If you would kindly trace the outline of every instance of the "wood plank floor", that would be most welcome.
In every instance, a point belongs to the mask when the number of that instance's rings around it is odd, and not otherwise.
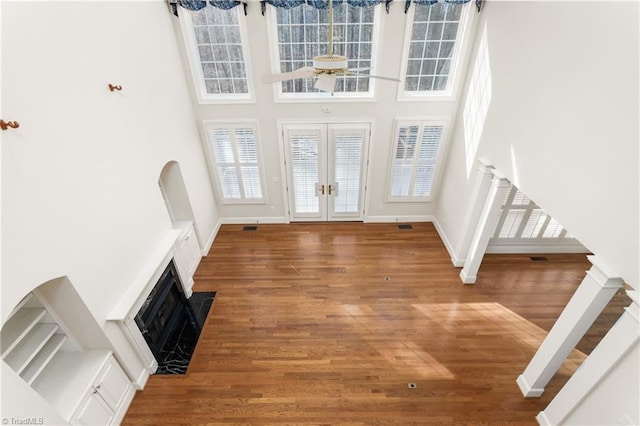
[[[241,225],[223,225],[208,256],[202,260],[195,277],[195,290],[218,292],[186,376],[152,376],[143,391],[138,392],[124,420],[123,424],[252,424],[331,425],[536,424],[534,416],[545,407],[586,355],[575,350],[539,399],[524,399],[515,382],[591,265],[584,255],[546,255],[549,261],[535,262],[527,256],[487,255],[476,285],[464,286],[432,224],[418,223],[410,230],[399,230],[397,224],[324,223],[316,224],[259,225],[255,231],[243,231]]]

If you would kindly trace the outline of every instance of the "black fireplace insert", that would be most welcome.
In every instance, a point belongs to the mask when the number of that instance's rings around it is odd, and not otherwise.
[[[203,326],[203,321],[198,319],[190,302],[185,296],[174,262],[171,260],[161,277],[143,304],[135,317],[136,322],[158,363],[158,374],[184,373],[185,372]]]

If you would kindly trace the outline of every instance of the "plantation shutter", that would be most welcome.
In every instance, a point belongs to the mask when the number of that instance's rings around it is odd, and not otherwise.
[[[252,122],[233,124],[207,125],[210,144],[220,191],[225,201],[235,202],[250,201],[264,201],[263,190],[263,183],[259,163],[258,149],[256,137],[256,129]]]
[[[425,122],[398,122],[397,127],[391,178],[390,193],[391,198],[418,199],[423,199],[432,196],[436,167],[439,160],[440,149],[444,132],[444,125]]]
[[[429,196],[431,193],[435,168],[439,150],[439,146],[443,130],[442,126],[424,126],[422,132],[418,162],[415,183],[412,195],[419,197]]]
[[[333,205],[333,213],[337,215],[359,215],[361,195],[362,163],[366,134],[365,128],[347,129],[338,129],[332,128],[334,154],[333,152],[334,166],[333,177],[332,181],[335,182]]]
[[[312,214],[319,213],[320,209],[320,205],[317,193],[317,188],[320,182],[319,167],[319,147],[321,134],[320,130],[313,129],[298,131],[290,131],[289,136],[290,158],[293,176],[292,183],[294,194],[294,215],[303,214]]]

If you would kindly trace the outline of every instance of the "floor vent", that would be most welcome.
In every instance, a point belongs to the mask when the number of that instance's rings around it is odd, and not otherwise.
[[[398,229],[403,230],[413,229],[413,226],[410,224],[400,224],[399,226],[398,224]]]
[[[534,261],[548,261],[548,258],[544,256],[533,256],[529,258],[531,259],[529,260]]]
[[[243,229],[243,231],[255,231],[257,230],[257,226],[244,226]]]

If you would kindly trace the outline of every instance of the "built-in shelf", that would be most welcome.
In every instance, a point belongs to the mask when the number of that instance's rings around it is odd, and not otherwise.
[[[62,346],[67,339],[66,335],[60,334],[54,334],[47,342],[24,370],[21,375],[26,382],[30,384],[34,382],[47,366],[51,360]]]
[[[0,331],[1,357],[25,382],[55,409],[71,424],[119,424],[135,392],[129,379],[108,348],[88,350],[79,347],[51,307],[40,295],[35,292],[26,296],[18,305]]]
[[[45,308],[21,308],[9,319],[2,329],[1,349],[0,351],[3,357],[14,348],[39,320],[43,318],[46,313]]]
[[[38,323],[33,326],[19,342],[4,358],[6,363],[20,375],[27,366],[38,354],[40,350],[44,347],[47,342],[59,328],[56,324],[42,323]]]

